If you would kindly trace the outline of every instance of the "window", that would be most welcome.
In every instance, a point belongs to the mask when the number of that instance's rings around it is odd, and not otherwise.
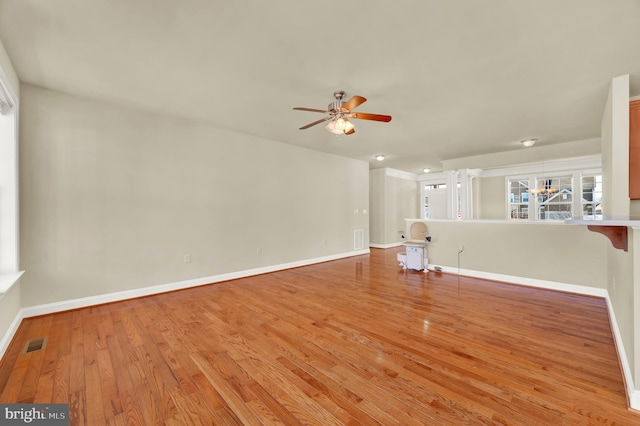
[[[529,179],[514,179],[509,181],[509,214],[511,219],[529,219]]]
[[[560,177],[550,177],[538,178],[535,191],[537,204],[537,220],[564,220],[572,217],[573,188],[572,187],[572,176],[562,176]]]
[[[592,176],[582,176],[582,215],[585,216],[602,217],[602,175],[594,175]]]
[[[593,169],[581,171],[570,172],[559,174],[546,174],[507,178],[507,192],[508,218],[515,219],[550,221],[560,221],[568,219],[574,216],[597,216],[602,214],[602,176],[599,171]],[[581,197],[574,197],[574,194],[581,194]]]

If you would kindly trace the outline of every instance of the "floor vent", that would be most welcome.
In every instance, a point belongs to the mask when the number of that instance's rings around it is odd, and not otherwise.
[[[25,345],[23,352],[23,354],[31,353],[45,349],[47,341],[47,337],[39,337],[41,338],[32,339],[28,341]]]

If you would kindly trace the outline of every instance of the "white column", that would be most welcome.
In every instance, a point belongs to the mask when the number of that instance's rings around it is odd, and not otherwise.
[[[447,190],[447,219],[457,219],[457,215],[458,205],[457,201],[458,193],[457,183],[458,183],[457,175],[457,171],[445,171]]]
[[[628,145],[629,141],[629,90],[630,86],[629,75],[624,75],[613,79],[611,85],[601,124],[603,188],[603,215],[610,216],[620,216],[625,217],[629,215],[630,206],[629,193],[629,173],[628,169],[629,159]]]
[[[473,178],[481,175],[481,169],[462,169],[457,171],[460,183],[459,194],[460,194],[461,214],[461,219],[473,219]]]
[[[572,177],[573,182],[572,189],[573,187],[572,208],[572,216],[582,216],[582,203],[583,189],[581,173],[579,172],[573,172]]]
[[[471,202],[471,195],[472,197],[471,184],[472,176],[470,176],[468,169],[460,169],[458,173],[460,184],[459,191],[460,201],[461,219],[472,219]]]

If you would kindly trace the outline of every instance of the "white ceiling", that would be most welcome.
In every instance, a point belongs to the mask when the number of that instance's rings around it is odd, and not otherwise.
[[[523,138],[537,137],[541,146],[597,137],[611,78],[625,74],[640,75],[640,0],[397,0],[393,1],[363,0],[309,2],[301,0],[247,0],[225,1],[201,0],[0,0],[0,36],[21,81],[73,94],[195,119],[234,131],[368,161],[372,167],[386,166],[417,173],[425,166],[439,171],[443,160],[518,149]],[[321,125],[300,131],[298,127],[321,118],[321,114],[291,110],[298,106],[325,109],[337,89],[369,98],[357,111],[393,115],[391,123],[355,120],[357,133],[348,137],[329,134]],[[378,152],[388,156],[382,164],[372,158]]]

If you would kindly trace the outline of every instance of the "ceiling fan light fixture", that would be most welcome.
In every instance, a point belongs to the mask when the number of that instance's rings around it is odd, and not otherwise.
[[[533,138],[529,138],[521,141],[522,145],[526,147],[530,147],[534,145],[536,143],[537,139]]]
[[[339,117],[332,120],[324,127],[330,132],[336,134],[349,134],[354,131],[355,126],[345,117]]]
[[[344,130],[341,130],[336,127],[336,120],[331,120],[325,127],[327,131],[328,131],[334,134],[344,134]]]
[[[351,132],[356,127],[351,122],[346,119],[345,118],[346,123],[345,124],[344,132],[347,133]]]

